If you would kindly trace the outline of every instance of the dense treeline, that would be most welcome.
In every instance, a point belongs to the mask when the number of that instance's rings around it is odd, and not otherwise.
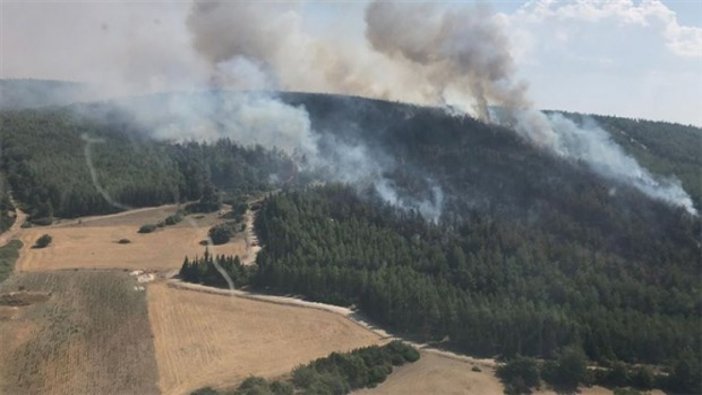
[[[223,273],[232,281],[234,286],[239,287],[250,284],[256,268],[242,265],[238,256],[212,256],[207,249],[203,257],[196,257],[191,261],[187,256],[185,259],[179,273],[180,278],[188,282],[201,283],[216,286],[224,287],[228,286],[227,279]]]
[[[638,393],[656,388],[663,389],[672,394],[702,394],[702,368],[692,355],[684,355],[666,372],[657,371],[646,365],[627,365],[619,362],[593,368],[588,367],[588,362],[581,350],[570,348],[561,352],[555,360],[542,361],[517,355],[499,366],[496,373],[505,386],[505,394],[527,394],[542,386],[542,380],[560,393],[575,393],[579,385],[597,385],[620,390],[635,389],[627,393]]]
[[[309,394],[332,394],[339,395],[348,394],[353,390],[368,387],[374,387],[378,384],[383,382],[393,370],[393,366],[399,366],[417,361],[420,357],[419,352],[412,347],[399,341],[394,341],[382,346],[371,346],[359,349],[346,353],[332,353],[328,357],[320,358],[297,368],[292,373],[291,378],[285,381],[270,381],[257,377],[250,377],[240,384],[233,394],[238,395],[290,395],[294,393]],[[195,395],[216,395],[220,393],[209,388],[205,388],[191,393]]]
[[[258,271],[254,281],[256,285],[304,295],[315,300],[348,305],[355,304],[372,319],[397,331],[420,336],[425,339],[442,339],[447,335],[453,348],[479,355],[524,355],[552,357],[566,345],[581,347],[595,361],[619,360],[633,362],[665,363],[687,352],[700,353],[699,246],[695,243],[694,232],[699,232],[699,219],[687,225],[690,243],[675,243],[675,250],[660,249],[654,256],[625,257],[560,234],[551,234],[539,227],[501,221],[479,213],[461,222],[431,225],[413,213],[397,212],[379,204],[369,204],[359,199],[353,191],[338,186],[270,196],[256,220],[256,231],[264,247],[258,257]],[[653,243],[632,230],[628,236],[636,243]],[[578,228],[578,223],[564,221],[563,226]]]
[[[0,112],[0,140],[2,144],[1,167],[18,201],[27,209],[33,220],[54,217],[70,217],[119,211],[119,205],[136,207],[199,199],[209,186],[235,194],[249,193],[270,189],[269,181],[272,175],[289,172],[292,164],[282,153],[267,151],[260,147],[246,148],[225,139],[212,144],[191,143],[173,144],[151,140],[133,123],[122,119],[118,112],[112,116],[94,117],[80,115],[89,111],[80,107]]]
[[[581,163],[562,160],[531,146],[507,128],[483,123],[467,117],[448,116],[442,109],[421,107],[383,101],[325,95],[288,93],[281,96],[292,105],[304,105],[309,112],[313,127],[320,135],[320,147],[332,146],[341,142],[352,147],[363,146],[369,158],[383,164],[383,174],[398,192],[399,198],[430,199],[432,186],[439,186],[443,193],[443,215],[453,221],[469,217],[471,212],[481,212],[501,221],[519,222],[526,227],[536,225],[550,233],[587,244],[592,248],[608,250],[629,258],[675,254],[677,242],[690,243],[689,221],[679,218],[686,215],[683,209],[670,207],[650,199],[629,186],[598,176]],[[639,121],[644,126],[651,158],[682,166],[678,175],[676,167],[651,167],[653,173],[663,176],[675,174],[681,178],[687,190],[689,180],[700,183],[702,171],[699,152],[702,133],[700,128],[669,124],[656,136],[657,123]],[[618,132],[602,118],[601,126],[616,136]],[[632,130],[638,122],[614,118]],[[650,164],[636,151],[630,150],[645,165]],[[701,202],[690,188],[698,209]],[[636,243],[643,238],[646,243]]]

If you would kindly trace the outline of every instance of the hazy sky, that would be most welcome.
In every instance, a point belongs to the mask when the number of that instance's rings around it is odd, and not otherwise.
[[[511,53],[517,67],[517,76],[529,84],[529,95],[538,107],[665,120],[702,125],[702,0],[593,0],[571,1],[535,0],[488,2],[510,42]],[[192,37],[187,27],[187,19],[192,7],[191,2],[107,1],[22,1],[0,0],[0,77],[64,79],[108,84],[127,93],[135,89],[163,90],[183,88],[183,80],[195,80],[191,76],[204,74],[208,66],[192,47]],[[366,2],[299,2],[287,16],[311,37],[322,37],[338,46],[339,50],[366,47],[364,12]],[[444,3],[447,8],[465,8],[466,2]],[[285,87],[304,90],[305,86],[297,80]],[[310,89],[325,90],[323,84]],[[388,76],[378,74],[375,78],[384,79]]]

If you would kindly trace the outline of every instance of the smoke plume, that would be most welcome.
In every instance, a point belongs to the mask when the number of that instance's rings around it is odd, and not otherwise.
[[[401,63],[419,65],[437,91],[445,98],[450,90],[455,90],[463,97],[474,97],[478,116],[487,121],[492,120],[512,128],[531,143],[566,159],[581,161],[600,174],[631,185],[649,196],[684,208],[692,214],[697,214],[691,200],[677,179],[663,180],[654,177],[611,140],[606,132],[594,125],[584,129],[562,116],[556,115],[550,117],[535,109],[529,102],[525,83],[517,81],[508,43],[497,21],[483,7],[464,7],[453,9],[434,4],[385,2],[375,1],[366,8],[367,38],[374,48]],[[493,106],[499,111],[490,111]]]
[[[76,4],[53,2],[6,4],[2,30],[4,52],[25,55],[27,45],[38,48],[26,62],[23,56],[5,56],[3,76],[20,73],[66,79],[78,76],[97,84],[96,97],[103,98],[177,90],[189,93],[164,97],[161,110],[150,104],[128,108],[140,122],[152,126],[156,137],[173,140],[231,138],[241,142],[279,148],[306,157],[305,165],[332,175],[333,179],[371,186],[388,201],[429,212],[441,206],[442,193],[427,176],[427,201],[414,201],[396,190],[387,175],[397,168],[393,160],[358,141],[342,141],[330,149],[320,150],[319,134],[312,130],[306,109],[285,104],[273,94],[253,94],[228,97],[192,93],[211,89],[260,90],[292,90],[356,95],[424,104],[439,105],[511,128],[533,145],[568,160],[583,162],[599,174],[633,186],[649,196],[696,212],[690,199],[677,180],[653,176],[611,140],[605,131],[593,124],[579,125],[565,118],[541,113],[530,102],[526,83],[517,78],[510,43],[499,19],[485,7],[462,4],[372,1],[364,8],[357,3],[326,6],[327,27],[314,29],[304,18],[321,16],[303,12],[306,4],[298,2],[199,1],[191,2],[122,4],[97,2]],[[41,30],[26,27],[41,24]]]

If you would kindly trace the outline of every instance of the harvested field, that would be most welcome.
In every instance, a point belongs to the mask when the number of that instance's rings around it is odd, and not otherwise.
[[[482,370],[476,373],[470,369],[476,364],[440,355],[434,352],[422,351],[420,360],[412,364],[408,364],[394,370],[385,382],[375,388],[355,391],[353,395],[362,395],[405,394],[409,395],[444,394],[500,395],[504,393],[504,388],[500,380],[496,377],[494,368],[483,365],[476,365]],[[579,395],[612,395],[611,390],[598,386],[579,388]],[[544,388],[533,392],[537,395],[557,395],[554,391]],[[662,395],[662,391],[652,390],[649,395]]]
[[[0,292],[30,303],[15,304],[11,307],[4,306],[4,314],[0,314],[0,346],[4,357],[0,362],[0,393],[17,394],[49,393],[54,394],[120,394],[131,393],[148,394],[157,393],[158,374],[144,293],[134,291],[135,280],[122,272],[83,272],[24,273],[15,275],[0,286]]]
[[[481,366],[482,372],[471,372],[472,363],[462,361],[423,351],[419,361],[396,368],[384,383],[375,388],[361,390],[353,393],[366,395],[375,394],[471,394],[499,395],[503,393],[503,386],[494,374],[494,370]]]
[[[320,310],[279,304],[189,290],[173,288],[162,282],[149,284],[147,290],[149,309],[160,376],[159,385],[163,393],[174,394],[185,393],[206,385],[217,386],[234,385],[251,374],[271,378],[287,373],[297,366],[336,351],[347,351],[363,346],[382,343],[381,337],[337,314]]]
[[[117,269],[166,270],[179,269],[185,256],[203,255],[205,248],[199,243],[206,238],[209,228],[218,221],[217,214],[187,216],[186,220],[176,225],[163,227],[152,233],[140,234],[136,232],[142,224],[159,222],[176,211],[176,206],[164,206],[150,209],[142,209],[101,217],[95,217],[67,222],[48,227],[23,229],[19,235],[25,246],[17,265],[19,271],[42,271],[80,268],[99,269]],[[230,243],[209,247],[211,254],[243,255],[246,253],[246,244],[243,234]],[[40,249],[30,248],[39,237],[46,233],[54,239],[48,247]],[[128,239],[129,243],[118,243],[123,239]]]

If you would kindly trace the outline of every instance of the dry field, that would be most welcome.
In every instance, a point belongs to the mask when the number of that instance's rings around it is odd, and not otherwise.
[[[399,395],[452,394],[499,395],[504,393],[504,387],[496,376],[493,368],[479,365],[481,372],[473,372],[471,369],[475,364],[458,359],[439,355],[433,352],[422,351],[420,360],[415,363],[396,368],[384,383],[373,389],[366,389],[354,392],[354,395]],[[579,388],[579,395],[611,395],[613,391],[597,386]],[[557,395],[553,390],[541,389],[533,393],[537,395]],[[655,390],[648,393],[652,395],[664,395],[661,391]]]
[[[152,233],[144,234],[137,233],[140,226],[149,223],[157,223],[176,211],[175,205],[146,209],[142,209],[101,217],[92,217],[69,221],[48,227],[36,227],[22,230],[19,235],[24,245],[21,257],[17,263],[17,271],[42,271],[79,268],[90,269],[136,269],[161,271],[179,269],[185,256],[202,255],[205,248],[198,243],[207,238],[208,229],[218,221],[216,213],[203,216],[191,215],[179,224],[162,228]],[[215,254],[239,255],[243,256],[246,252],[246,244],[242,235],[231,242],[220,246],[209,246],[210,251]],[[50,234],[54,239],[48,247],[41,249],[32,248],[36,240],[43,234]],[[121,239],[131,240],[129,244],[116,243]]]
[[[150,394],[157,393],[158,373],[144,292],[134,291],[135,280],[124,273],[103,271],[28,273],[16,274],[1,285],[0,312],[0,348],[3,356],[0,360],[0,393],[13,394],[122,394],[129,393]]]
[[[439,355],[429,352],[422,352],[420,360],[414,363],[405,365],[394,370],[387,380],[376,388],[361,390],[353,393],[367,395],[374,394],[447,394],[479,394],[483,395],[503,394],[503,387],[490,368],[481,367],[482,372],[475,372],[471,371],[473,364],[459,360]]]
[[[150,284],[146,290],[160,376],[159,385],[163,393],[172,394],[184,393],[206,385],[223,386],[235,384],[250,375],[273,377],[287,373],[297,366],[336,351],[346,351],[363,346],[382,343],[381,337],[337,314],[320,310],[265,302],[170,287],[162,282]]]

